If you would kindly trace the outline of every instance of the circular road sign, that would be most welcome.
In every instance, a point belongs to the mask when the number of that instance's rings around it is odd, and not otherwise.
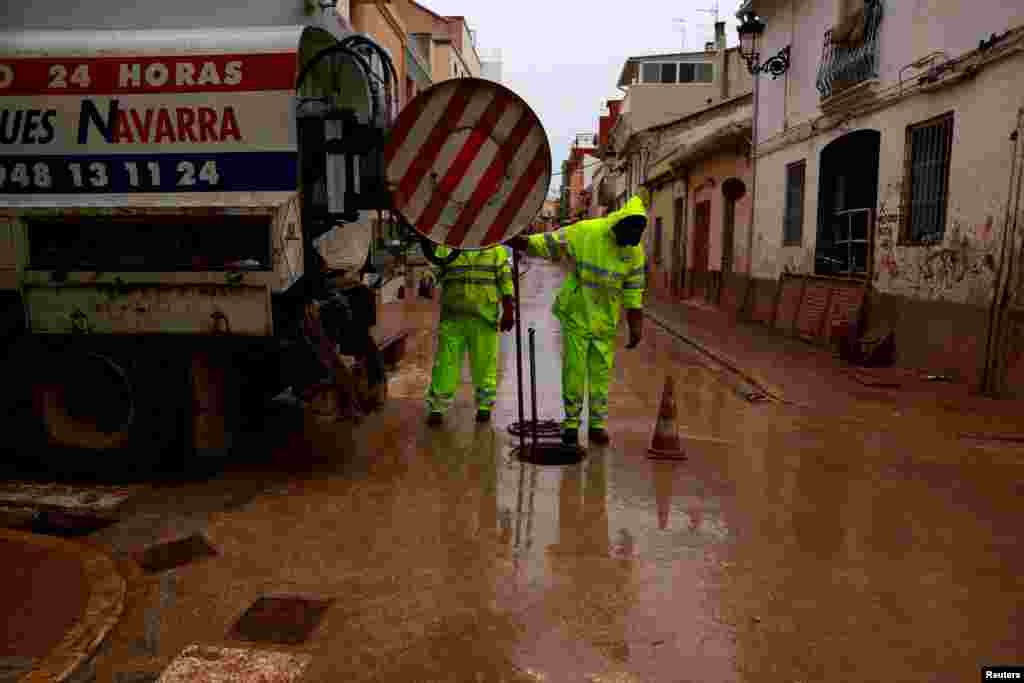
[[[394,207],[417,232],[435,244],[466,250],[478,250],[502,243],[523,231],[541,210],[552,176],[550,145],[538,117],[520,97],[499,83],[473,78],[458,78],[440,82],[416,96],[400,113],[384,148],[385,173],[394,201]]]

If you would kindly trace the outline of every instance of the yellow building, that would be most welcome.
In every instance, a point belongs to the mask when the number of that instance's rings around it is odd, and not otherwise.
[[[482,68],[480,56],[476,47],[474,33],[463,16],[441,16],[413,0],[401,0],[403,18],[406,22],[410,36],[415,40],[418,50],[426,58],[434,82],[461,77],[480,77]]]

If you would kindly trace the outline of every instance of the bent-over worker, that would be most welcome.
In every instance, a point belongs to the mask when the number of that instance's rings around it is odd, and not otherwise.
[[[585,392],[589,379],[589,441],[600,444],[607,443],[608,389],[614,363],[620,308],[625,307],[629,331],[628,348],[635,348],[642,338],[642,306],[645,284],[645,256],[641,238],[647,222],[644,200],[635,195],[620,209],[602,218],[582,220],[552,232],[513,238],[506,243],[511,248],[570,267],[571,271],[558,293],[553,309],[562,326],[562,388],[565,417],[563,424],[563,444],[577,445]]]

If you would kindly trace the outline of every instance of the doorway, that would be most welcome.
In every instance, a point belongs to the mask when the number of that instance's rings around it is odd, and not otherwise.
[[[706,285],[706,281],[709,262],[710,200],[700,201],[695,206],[693,252],[693,277],[691,283],[691,295]]]
[[[722,240],[721,270],[723,279],[732,274],[734,261],[734,244],[736,205],[745,194],[746,190],[744,182],[734,178],[729,178],[723,183],[722,192],[724,197],[723,216]]]
[[[822,151],[820,158],[819,206],[815,262],[815,274],[860,278],[869,276],[874,232],[874,218],[878,197],[880,132],[871,130],[860,130],[845,135],[828,144]]]
[[[673,234],[674,256],[672,260],[673,264],[672,291],[679,296],[685,289],[686,253],[685,214],[685,203],[683,197],[676,197],[673,203],[673,217],[674,223]]]

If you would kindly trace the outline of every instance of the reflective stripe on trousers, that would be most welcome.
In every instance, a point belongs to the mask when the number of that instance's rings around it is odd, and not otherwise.
[[[614,366],[615,339],[604,340],[571,329],[562,324],[562,343],[563,353],[562,382],[565,417],[562,426],[566,428],[579,429],[586,391],[589,384],[589,428],[605,428],[608,415],[608,395],[611,373]]]

